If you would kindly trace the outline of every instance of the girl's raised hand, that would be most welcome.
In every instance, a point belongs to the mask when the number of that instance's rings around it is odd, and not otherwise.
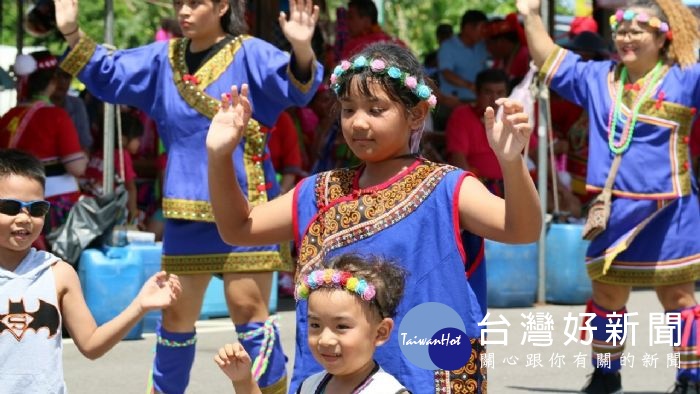
[[[290,10],[289,20],[284,12],[280,12],[279,18],[279,22],[285,36],[294,49],[301,46],[310,46],[311,40],[320,14],[320,10],[318,6],[313,4],[313,0],[289,0]]]
[[[523,111],[523,107],[520,103],[504,98],[496,99],[496,104],[503,107],[503,114],[497,121],[495,112],[493,108],[487,107],[484,116],[485,126],[489,144],[499,159],[509,162],[520,158],[520,155],[524,148],[529,142],[532,128],[528,121],[528,115]]]
[[[220,368],[229,378],[233,383],[241,382],[245,382],[250,380],[252,376],[251,371],[251,358],[240,343],[234,343],[230,344],[227,344],[220,348],[218,352],[214,357],[214,360]]]
[[[75,31],[78,27],[78,0],[54,0],[56,22],[58,30],[64,35]]]
[[[252,115],[252,110],[248,96],[248,85],[244,83],[241,87],[240,95],[237,86],[232,86],[230,94],[222,94],[220,109],[214,117],[210,125],[206,140],[207,149],[214,152],[221,152],[229,154],[235,149],[244,134],[249,121]]]
[[[180,295],[182,288],[178,277],[174,274],[168,274],[164,271],[160,271],[149,278],[144,284],[137,297],[141,307],[145,311],[164,308],[172,304]]]

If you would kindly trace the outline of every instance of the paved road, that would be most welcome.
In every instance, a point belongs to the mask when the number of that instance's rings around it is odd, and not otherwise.
[[[511,325],[508,329],[508,345],[489,345],[488,351],[493,353],[494,367],[489,369],[489,393],[576,393],[585,384],[587,374],[592,372],[588,359],[589,347],[574,343],[563,345],[567,338],[564,332],[564,318],[569,311],[576,315],[584,310],[583,306],[542,305],[528,308],[490,309],[493,320],[502,314]],[[123,341],[102,359],[91,361],[83,358],[68,339],[64,344],[64,366],[67,385],[71,394],[104,393],[143,393],[153,353],[154,336],[146,334],[143,340]],[[672,387],[675,369],[666,367],[667,354],[671,352],[671,347],[661,344],[649,345],[649,314],[662,311],[652,290],[640,290],[633,293],[627,309],[640,315],[632,321],[640,322],[636,329],[636,345],[627,347],[626,352],[635,357],[631,368],[624,368],[623,385],[627,394],[665,393]],[[232,324],[226,318],[198,322],[199,342],[188,393],[222,393],[233,392],[230,384],[211,360],[219,346],[234,337]],[[554,323],[551,347],[536,347],[531,343],[520,344],[525,330],[521,323],[528,321],[520,314],[528,315],[539,316],[549,312]],[[294,314],[290,300],[280,300],[280,321],[283,345],[290,355],[289,369],[293,363],[294,329]],[[657,356],[657,367],[643,365],[644,354]],[[541,360],[542,367],[526,366],[528,358],[535,360],[538,353]],[[585,354],[585,367],[576,367],[576,355],[580,353]],[[558,354],[565,364],[559,367],[550,365],[550,358],[555,361]],[[517,356],[517,365],[508,365],[514,361]]]

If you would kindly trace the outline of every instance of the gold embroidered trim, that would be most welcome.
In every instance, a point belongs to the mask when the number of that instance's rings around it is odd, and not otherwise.
[[[550,85],[551,81],[553,77],[556,73],[563,60],[568,52],[569,51],[565,49],[558,46],[553,50],[547,58],[538,72],[538,76],[546,85]]]
[[[304,83],[298,80],[291,70],[291,59],[287,66],[287,70],[286,71],[289,79],[296,88],[301,92],[305,94],[311,89],[315,80],[316,72],[317,74],[316,59],[313,57],[311,67],[311,74],[308,81]]]
[[[189,42],[188,38],[171,40],[169,44],[169,56],[174,82],[180,94],[189,105],[203,115],[210,119],[215,115],[220,104],[220,100],[207,94],[204,90],[222,75],[233,61],[237,52],[241,48],[243,40],[250,38],[242,35],[236,37],[213,56],[195,73],[197,83],[183,80],[184,76],[189,74],[185,60],[185,55]]]
[[[248,124],[246,132],[243,158],[247,181],[247,195],[250,206],[254,206],[268,201],[267,188],[267,184],[263,167],[263,156],[265,152],[266,140],[266,133],[264,133],[259,123],[252,118]]]
[[[417,166],[399,180],[384,189],[371,192],[367,194],[353,195],[358,191],[351,188],[356,170],[350,169],[336,170],[321,174],[316,178],[315,189],[316,201],[324,202],[318,208],[322,213],[314,218],[301,240],[298,255],[298,273],[310,269],[323,259],[325,253],[369,237],[390,227],[415,211],[430,195],[438,184],[454,167],[432,163],[426,161]],[[347,195],[352,198],[344,199]]]
[[[262,394],[287,394],[287,378],[286,373],[282,378],[275,383],[269,386],[260,388]]]
[[[279,252],[273,251],[261,251],[257,252],[243,252],[216,254],[194,255],[162,255],[162,268],[168,272],[179,274],[224,273],[247,272],[293,271],[293,265],[288,262],[283,261]]]
[[[69,52],[59,66],[66,72],[76,77],[89,61],[92,57],[96,49],[97,45],[90,37],[83,35],[75,46]]]
[[[652,102],[644,103],[642,110],[648,105],[650,109],[644,112],[652,116],[671,120],[678,123],[678,127],[671,129],[669,144],[669,154],[671,162],[671,176],[678,179],[680,184],[679,196],[685,196],[691,194],[691,185],[690,162],[688,142],[690,137],[694,115],[694,111],[690,108],[676,103],[664,101],[659,109],[652,106]]]
[[[601,274],[603,266],[603,259],[587,264],[587,271],[590,278],[603,283],[619,285],[657,286],[677,284],[693,282],[700,279],[700,263],[689,264],[678,268],[650,270],[646,269],[631,269],[627,266],[620,270],[614,262],[605,275]],[[697,255],[682,259],[692,260],[694,258],[700,260],[700,255]],[[661,264],[666,263],[662,261],[655,264]]]
[[[207,222],[214,222],[214,218],[212,209],[210,203],[206,201],[197,201],[181,199],[163,198],[162,207],[164,217],[170,219],[180,219]]]
[[[436,370],[434,373],[434,385],[436,394],[448,393],[459,394],[479,393],[486,394],[488,389],[487,378],[487,367],[481,362],[482,356],[487,353],[485,346],[481,344],[480,339],[476,338],[470,338],[471,346],[471,354],[467,364],[456,370],[449,371],[443,370]]]

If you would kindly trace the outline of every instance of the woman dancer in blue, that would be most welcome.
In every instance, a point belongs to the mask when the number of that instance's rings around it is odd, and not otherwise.
[[[274,171],[265,149],[265,137],[260,130],[260,124],[272,126],[283,108],[293,105],[303,106],[310,100],[322,77],[320,66],[315,60],[310,43],[319,12],[310,0],[291,1],[289,21],[284,13],[280,15],[280,24],[293,49],[291,56],[258,39],[244,35],[244,0],[177,0],[173,2],[185,38],[159,42],[143,47],[111,53],[83,34],[78,27],[78,0],[56,0],[57,25],[71,48],[61,66],[86,84],[91,93],[106,101],[132,105],[144,110],[155,120],[168,152],[163,208],[166,219],[163,252],[163,269],[181,276],[184,295],[178,303],[164,311],[162,325],[157,329],[158,339],[152,376],[155,392],[182,393],[186,388],[195,352],[196,337],[193,327],[199,313],[204,293],[212,273],[223,273],[229,308],[239,336],[247,351],[263,365],[256,379],[265,392],[286,392],[285,361],[274,320],[268,316],[266,303],[270,288],[271,271],[291,269],[289,262],[282,259],[277,245],[251,248],[227,245],[218,237],[209,201],[205,144],[206,131],[219,105],[218,98],[234,84],[249,84],[253,113],[245,137],[232,153],[238,179],[251,203],[260,204],[279,194]]]
[[[340,99],[342,132],[350,148],[363,162],[362,166],[320,173],[301,181],[292,191],[270,202],[254,206],[244,197],[232,166],[231,153],[238,144],[251,111],[248,85],[232,89],[232,104],[225,98],[222,108],[213,120],[207,140],[212,203],[221,237],[229,243],[252,245],[294,239],[299,250],[298,277],[318,267],[324,259],[350,252],[378,254],[399,262],[410,273],[405,287],[409,290],[398,307],[396,325],[412,307],[430,301],[446,303],[462,317],[473,346],[472,359],[458,371],[436,371],[420,369],[402,357],[396,333],[376,353],[376,361],[414,393],[443,392],[450,387],[467,387],[479,393],[486,377],[479,366],[481,352],[479,322],[484,316],[466,277],[466,258],[460,237],[460,228],[503,242],[531,242],[538,237],[541,224],[538,197],[521,155],[531,130],[521,106],[504,99],[497,101],[504,109],[504,119],[496,121],[493,108],[485,110],[486,129],[504,174],[505,200],[493,195],[474,177],[454,167],[430,162],[416,155],[425,116],[436,101],[425,81],[421,65],[409,51],[396,45],[383,43],[370,46],[348,61],[343,61],[335,70],[330,83]],[[307,306],[303,300],[297,304],[297,350],[291,389],[295,390],[306,377],[322,370],[307,347]]]
[[[693,14],[679,0],[635,1],[613,15],[610,21],[620,61],[584,61],[577,55],[555,45],[546,33],[539,15],[540,0],[518,0],[518,8],[524,19],[531,55],[549,86],[563,97],[584,108],[589,114],[589,155],[586,186],[590,191],[612,190],[608,226],[593,239],[587,253],[587,270],[593,282],[593,297],[588,310],[596,314],[590,323],[593,328],[593,364],[596,370],[584,393],[621,393],[620,358],[625,344],[614,343],[606,331],[607,315],[616,312],[624,316],[631,286],[653,286],[665,311],[683,317],[679,328],[675,332],[681,344],[673,350],[681,355],[675,393],[695,392],[700,378],[696,316],[700,315],[694,293],[694,282],[700,278],[700,210],[697,198],[697,188],[690,169],[688,144],[691,124],[700,100],[700,68],[697,64],[698,24]],[[597,365],[597,353],[610,353],[611,365]]]

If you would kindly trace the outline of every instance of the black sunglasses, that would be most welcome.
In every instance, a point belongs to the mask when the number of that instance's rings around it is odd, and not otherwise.
[[[16,216],[26,207],[29,213],[33,217],[44,217],[49,212],[50,204],[48,201],[40,200],[25,202],[13,199],[0,199],[0,213],[11,216]]]

